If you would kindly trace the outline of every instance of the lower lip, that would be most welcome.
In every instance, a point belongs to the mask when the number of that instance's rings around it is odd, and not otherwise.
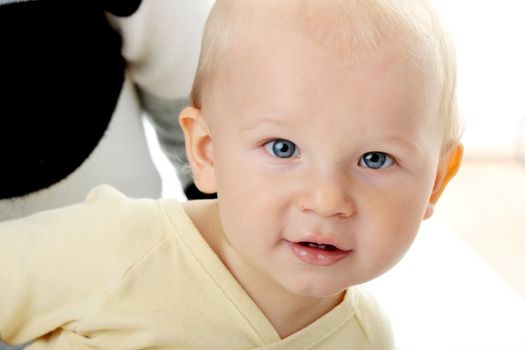
[[[307,247],[297,243],[287,242],[289,248],[294,255],[300,260],[304,262],[312,265],[323,266],[327,266],[332,265],[343,259],[349,255],[351,251],[336,250],[332,251],[324,250],[316,248]]]

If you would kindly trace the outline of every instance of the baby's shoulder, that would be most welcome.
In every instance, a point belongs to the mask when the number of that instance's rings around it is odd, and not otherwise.
[[[149,198],[130,198],[115,188],[107,185],[100,185],[91,190],[86,197],[84,202],[77,207],[82,220],[92,220],[93,226],[89,225],[85,228],[92,231],[103,231],[105,237],[112,236],[116,236],[115,239],[126,242],[147,240],[154,241],[156,237],[160,239],[166,235],[165,219],[158,200]],[[70,215],[75,216],[76,214],[73,209]]]
[[[99,257],[103,254],[117,256],[121,250],[127,256],[131,251],[138,255],[149,243],[153,244],[167,234],[161,219],[158,201],[151,199],[131,199],[111,186],[103,185],[97,187],[90,191],[84,202],[63,207],[44,211],[22,218],[7,221],[0,223],[0,237],[11,245],[30,246],[32,250],[40,250],[51,256],[55,253],[66,254],[67,251],[74,251],[78,254],[95,254]]]

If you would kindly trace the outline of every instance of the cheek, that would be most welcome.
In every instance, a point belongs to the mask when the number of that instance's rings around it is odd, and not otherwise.
[[[375,225],[374,230],[374,234],[372,234],[360,242],[361,256],[365,262],[367,279],[378,277],[389,270],[401,260],[412,244],[417,234],[420,221],[410,220],[406,220],[399,218],[388,221],[376,222],[384,226]]]
[[[422,183],[418,186],[412,183],[412,185],[398,186],[394,191],[388,191],[373,195],[369,194],[362,223],[369,223],[369,228],[362,227],[363,234],[360,238],[360,243],[363,249],[369,254],[370,260],[379,274],[385,272],[399,261],[410,247],[416,236],[423,217],[430,192]]]
[[[258,241],[264,241],[265,237],[270,237],[272,232],[276,231],[283,219],[283,215],[286,210],[282,198],[282,184],[272,177],[265,176],[253,163],[247,161],[241,157],[233,155],[226,155],[226,157],[218,157],[216,172],[218,194],[220,201],[221,218],[224,230],[230,235],[235,235],[238,242],[249,240],[252,244]]]
[[[268,165],[269,162],[259,150],[248,149],[234,145],[230,145],[229,149],[241,151],[221,151],[217,152],[215,157],[216,161],[215,173],[219,195],[223,199],[227,199],[231,202],[241,203],[250,207],[243,207],[243,211],[247,211],[253,207],[259,210],[270,210],[276,206],[282,205],[284,197],[291,197],[290,194],[295,185],[295,181],[289,176],[287,171],[274,166]]]

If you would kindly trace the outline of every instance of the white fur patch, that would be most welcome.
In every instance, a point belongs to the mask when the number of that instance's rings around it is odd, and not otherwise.
[[[0,5],[3,5],[13,3],[25,2],[32,1],[38,1],[36,0],[0,0]]]

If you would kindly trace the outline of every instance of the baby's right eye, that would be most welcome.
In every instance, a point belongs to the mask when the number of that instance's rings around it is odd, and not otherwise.
[[[264,144],[265,150],[274,156],[281,158],[288,158],[295,157],[299,156],[299,152],[296,146],[293,142],[283,139],[278,139],[270,141]]]

